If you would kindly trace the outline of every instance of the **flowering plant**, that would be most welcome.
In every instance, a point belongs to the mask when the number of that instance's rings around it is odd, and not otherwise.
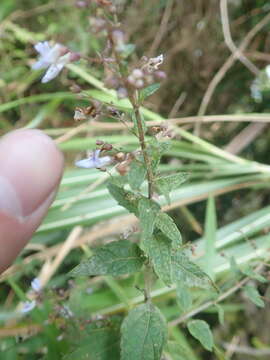
[[[117,9],[110,1],[99,0],[91,6],[98,8],[99,17],[90,21],[95,31],[105,37],[105,48],[96,61],[104,66],[105,79],[104,83],[107,88],[114,89],[119,99],[127,99],[129,106],[128,110],[103,102],[93,101],[77,84],[73,84],[73,91],[89,100],[91,105],[85,108],[75,107],[74,121],[90,121],[100,119],[104,116],[121,122],[138,140],[138,148],[134,151],[119,150],[117,147],[102,140],[97,140],[95,149],[91,149],[87,158],[75,161],[75,166],[87,169],[95,168],[108,173],[107,189],[118,204],[137,217],[140,227],[140,237],[135,234],[130,238],[111,242],[95,249],[91,257],[80,263],[71,273],[73,277],[106,275],[117,276],[124,276],[140,272],[144,278],[144,288],[136,286],[137,291],[143,294],[141,304],[132,308],[119,327],[119,321],[104,319],[92,319],[90,326],[92,332],[101,322],[113,339],[120,339],[120,346],[113,344],[113,355],[124,360],[138,360],[143,359],[160,360],[166,347],[168,334],[164,316],[152,300],[153,287],[158,279],[168,286],[174,286],[179,294],[181,305],[184,310],[191,306],[192,300],[189,290],[192,286],[208,288],[215,293],[216,288],[211,278],[197,265],[190,259],[191,247],[183,245],[180,231],[170,216],[161,210],[160,199],[164,197],[170,203],[170,193],[188,179],[188,173],[179,172],[164,176],[159,175],[159,164],[164,153],[170,146],[170,140],[173,135],[167,125],[162,123],[148,126],[141,110],[144,101],[159,89],[160,83],[166,76],[161,67],[165,59],[162,54],[154,57],[143,56],[135,66],[130,64],[129,59],[134,50],[134,45],[127,42],[127,38],[119,25]],[[55,78],[68,63],[79,58],[61,44],[50,46],[47,41],[34,46],[40,56],[33,69],[47,69],[42,81],[47,82]],[[207,324],[201,321],[190,324],[190,331],[210,351],[213,346],[213,340]],[[197,333],[207,332],[207,341],[203,341]],[[33,304],[27,304],[27,311],[32,310]],[[86,352],[85,357],[90,356],[90,352]]]

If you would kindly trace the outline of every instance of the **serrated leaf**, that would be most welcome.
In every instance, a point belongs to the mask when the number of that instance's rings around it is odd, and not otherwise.
[[[108,189],[110,193],[118,203],[121,207],[122,206],[128,210],[128,211],[137,215],[138,211],[137,212],[138,204],[138,203],[141,198],[141,196],[135,194],[130,191],[125,190],[124,188],[117,185],[109,181],[108,185]]]
[[[122,336],[121,341],[121,360],[160,360],[163,348],[166,342],[167,336],[167,326],[163,316],[157,307],[150,303],[146,303],[138,306],[129,312],[128,316],[124,320],[121,327],[121,332]]]
[[[149,238],[145,245],[144,249],[146,253],[149,257],[154,267],[154,269],[159,278],[167,285],[172,285],[172,279],[171,256],[171,243],[169,239],[161,233],[156,233],[151,237]]]
[[[153,233],[156,216],[160,209],[160,206],[155,202],[154,201],[144,197],[142,197],[139,201],[138,206],[138,210],[140,222],[140,225],[142,229],[142,241],[141,245],[144,250],[145,244],[152,235]]]
[[[147,151],[149,155],[152,160],[151,163],[153,172],[155,172],[156,169],[159,163],[161,158],[166,151],[171,147],[171,142],[167,141],[159,141],[154,137],[152,137],[148,142],[148,146]]]
[[[182,245],[182,239],[181,234],[173,220],[170,216],[165,213],[161,212],[159,212],[156,217],[155,226],[166,236],[173,242],[173,246],[177,248]]]
[[[244,291],[247,297],[256,305],[263,308],[265,306],[264,302],[261,297],[261,296],[258,291],[254,286],[250,285],[246,285],[244,288]]]
[[[69,354],[64,357],[64,360],[109,360],[118,360],[120,356],[120,335],[119,331],[106,327],[101,327],[103,328],[98,328],[86,330],[84,338],[81,343],[76,346],[76,349]]]
[[[211,330],[207,322],[206,322],[202,320],[192,320],[187,323],[188,331],[189,329],[190,334],[200,342],[206,350],[212,351],[213,345],[214,347],[213,336]]]
[[[161,84],[159,83],[154,83],[143,89],[139,92],[139,102],[142,103],[145,99],[153,94],[160,88]]]
[[[174,251],[172,255],[172,266],[173,276],[176,282],[182,282],[190,287],[196,286],[194,287],[200,287],[204,288],[215,287],[211,279],[198,265],[191,261],[189,259],[183,252],[179,251]]]
[[[94,254],[88,259],[84,261],[72,270],[71,274],[74,276],[107,275],[114,275],[114,276],[133,273],[139,271],[144,261],[143,254],[139,247],[135,244],[127,240],[119,240],[94,249]]]
[[[177,189],[188,179],[189,175],[188,173],[179,173],[166,176],[157,178],[155,182],[158,189],[159,193],[164,195],[167,201],[170,203],[170,199],[169,195],[172,190]]]
[[[177,283],[176,281],[176,297],[177,303],[180,309],[181,313],[188,311],[192,304],[192,297],[190,292],[187,286],[186,286],[181,282],[180,284],[179,280]]]
[[[133,160],[130,166],[130,169],[128,173],[128,182],[132,190],[139,190],[144,180],[146,175],[146,171],[144,163],[135,159],[136,160]]]
[[[259,281],[263,283],[265,283],[269,281],[263,276],[257,273],[253,270],[251,266],[247,265],[242,268],[241,267],[241,272],[245,275],[251,278],[252,279]]]

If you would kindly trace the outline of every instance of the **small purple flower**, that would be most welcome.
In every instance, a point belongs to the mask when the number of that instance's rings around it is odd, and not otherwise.
[[[21,313],[23,313],[24,314],[29,312],[33,310],[34,309],[36,305],[36,301],[34,300],[32,301],[27,301],[23,303],[23,308],[22,306]]]
[[[41,283],[39,279],[38,278],[34,278],[31,283],[31,286],[33,290],[37,293],[40,292],[41,288]]]
[[[68,63],[72,61],[72,53],[67,50],[64,46],[58,43],[52,46],[46,41],[44,42],[39,42],[34,46],[36,50],[40,55],[38,61],[32,65],[32,69],[36,70],[48,68],[46,72],[41,81],[42,83],[46,83],[55,78]]]
[[[101,150],[99,149],[93,151],[89,158],[80,160],[75,162],[76,167],[91,169],[91,168],[95,168],[99,169],[106,166],[110,164],[112,160],[110,156],[99,157]]]

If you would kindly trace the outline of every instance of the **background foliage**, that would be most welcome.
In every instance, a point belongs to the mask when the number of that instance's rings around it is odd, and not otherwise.
[[[224,66],[231,54],[224,40],[220,18],[219,0],[164,1],[123,1],[123,23],[132,43],[136,44],[137,56],[165,54],[164,70],[168,74],[160,89],[146,101],[145,119],[153,121],[171,118],[180,119],[173,122],[174,138],[161,163],[161,174],[170,174],[175,170],[189,172],[189,181],[172,191],[170,205],[163,204],[180,228],[184,243],[191,242],[195,245],[194,258],[216,281],[224,294],[235,288],[234,292],[216,305],[206,291],[192,290],[194,315],[190,308],[188,296],[177,296],[174,287],[169,288],[160,280],[153,291],[154,301],[169,322],[169,340],[164,356],[169,359],[268,359],[270,351],[268,328],[269,324],[269,287],[267,281],[270,215],[269,210],[269,167],[264,165],[269,163],[269,94],[267,78],[261,86],[262,98],[259,103],[250,95],[255,76],[238,60],[224,70]],[[143,295],[133,286],[143,281],[137,275],[123,276],[116,280],[108,276],[71,280],[69,272],[81,259],[90,255],[93,247],[131,235],[137,227],[134,219],[110,197],[104,183],[107,176],[97,171],[74,169],[74,159],[82,152],[93,147],[96,137],[133,150],[137,147],[136,140],[123,128],[108,120],[88,125],[74,125],[73,115],[75,106],[88,104],[67,91],[75,81],[88,91],[92,97],[118,103],[114,95],[106,90],[101,83],[103,76],[101,68],[95,71],[82,59],[78,65],[70,65],[56,81],[44,85],[39,82],[40,74],[29,69],[36,55],[33,46],[37,41],[51,39],[65,44],[75,51],[92,56],[103,47],[102,40],[90,30],[87,10],[76,7],[74,1],[32,0],[2,0],[0,4],[0,97],[0,134],[19,127],[40,128],[53,137],[65,154],[67,166],[59,193],[44,222],[18,260],[1,278],[1,310],[0,315],[1,359],[61,359],[63,354],[70,353],[68,359],[78,359],[89,351],[95,351],[95,344],[103,344],[104,354],[99,355],[99,359],[107,359],[107,349],[115,348],[115,359],[119,358],[116,335],[120,325],[122,315],[131,305],[142,303]],[[269,1],[228,1],[231,32],[234,43],[239,46],[253,29],[270,15]],[[243,54],[263,72],[269,61],[269,19],[250,40]],[[19,302],[24,300],[32,279],[40,275],[46,284],[43,306],[35,310],[26,317],[20,318],[15,310]],[[66,303],[78,320],[76,327],[85,327],[79,342],[85,346],[80,354],[76,353],[74,341],[74,321],[59,311]],[[213,346],[209,336],[206,341],[194,335],[204,346],[190,335],[206,324],[196,322],[199,314],[200,319],[208,322],[212,328],[216,347],[213,355],[206,349]],[[105,327],[81,323],[84,317],[98,317],[114,315],[115,335]],[[205,108],[205,95],[212,80],[220,72],[222,77]],[[206,116],[198,138],[192,135],[197,113]]]

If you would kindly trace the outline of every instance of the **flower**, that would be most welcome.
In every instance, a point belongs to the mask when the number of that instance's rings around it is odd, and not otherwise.
[[[22,306],[21,313],[23,313],[24,314],[29,312],[33,310],[34,309],[36,305],[36,301],[34,300],[32,301],[27,301],[23,303],[23,308]]]
[[[110,156],[99,157],[101,151],[102,150],[98,149],[92,152],[89,158],[80,160],[75,162],[75,165],[78,167],[90,169],[92,168],[96,168],[98,169],[110,164],[112,160]]]
[[[46,72],[41,81],[42,83],[46,83],[55,78],[68,63],[72,61],[72,53],[66,48],[62,45],[58,43],[51,47],[46,40],[45,42],[39,42],[34,46],[36,50],[40,55],[38,61],[32,65],[32,69],[36,70],[40,69],[44,69],[48,68]]]
[[[39,291],[40,293],[41,287],[41,283],[39,279],[38,278],[34,278],[31,283],[31,286],[34,291],[38,293]]]

